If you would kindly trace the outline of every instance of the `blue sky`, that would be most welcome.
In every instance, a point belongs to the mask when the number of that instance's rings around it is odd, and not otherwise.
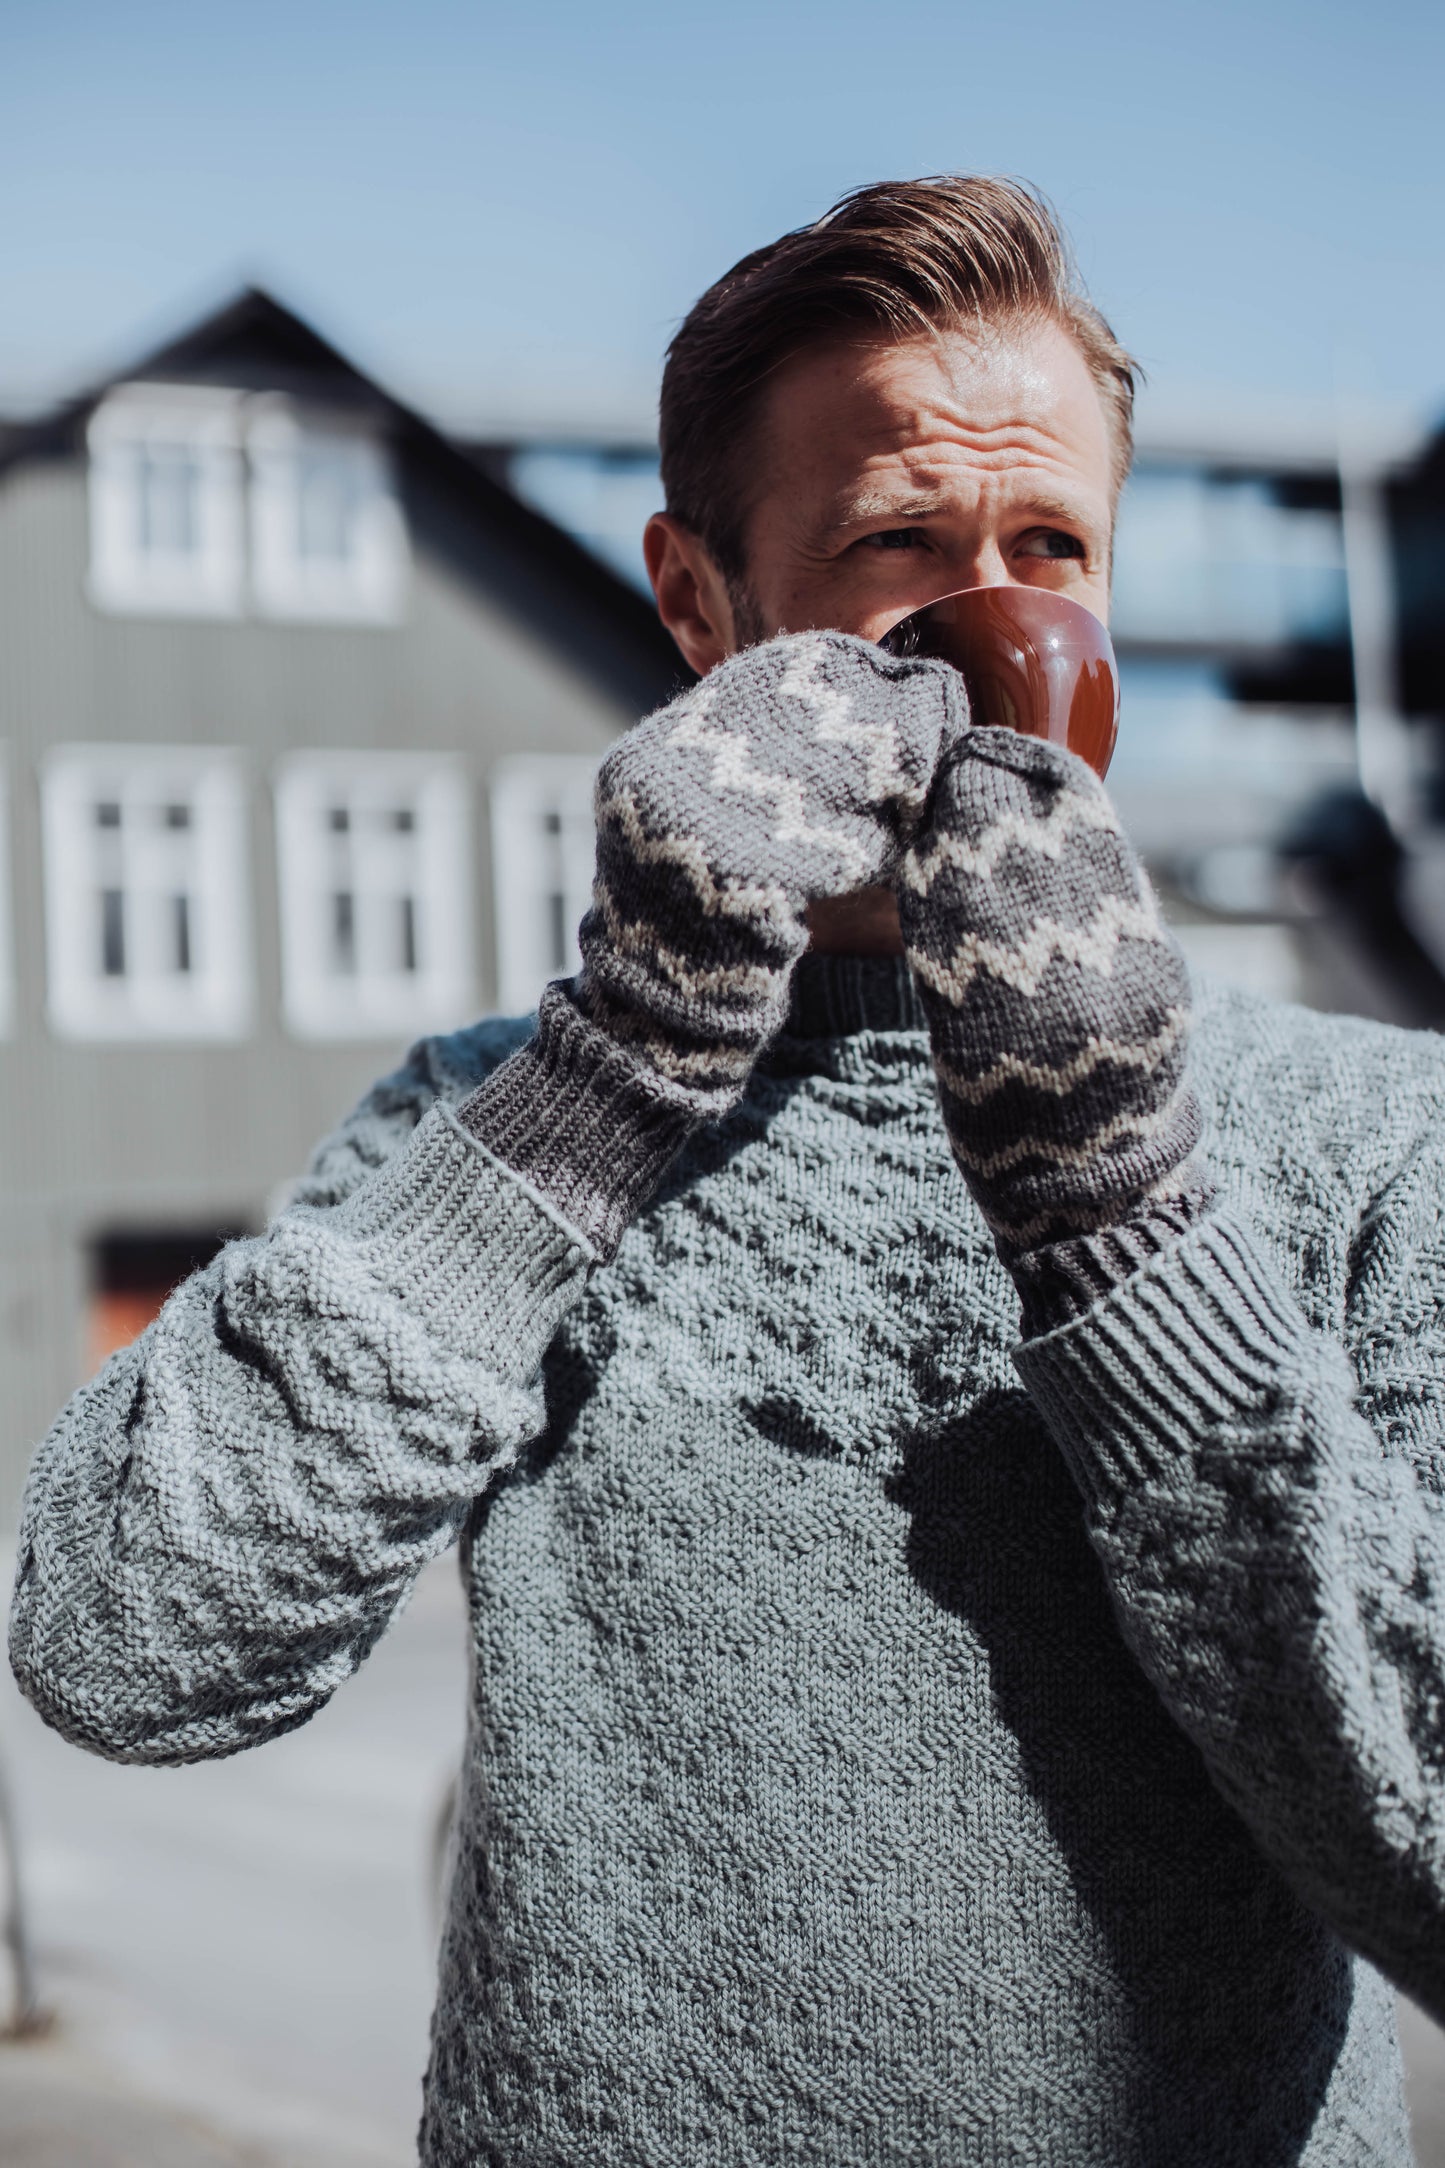
[[[247,6],[7,0],[0,36],[0,407],[58,392],[251,277],[268,282],[398,388],[456,419],[645,417],[668,332],[700,288],[737,256],[870,177],[953,169],[1021,172],[1043,186],[1066,218],[1089,283],[1166,398],[1213,392],[1329,398],[1337,387],[1428,413],[1445,411],[1445,195],[1440,144],[1445,8],[1412,0],[1100,5],[940,5],[937,0],[716,0],[706,9],[641,0],[521,6],[250,1]]]

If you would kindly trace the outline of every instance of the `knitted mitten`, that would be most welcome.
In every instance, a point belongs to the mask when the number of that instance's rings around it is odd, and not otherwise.
[[[625,736],[602,766],[597,793],[598,851],[593,903],[581,926],[582,973],[546,990],[534,1039],[458,1111],[462,1122],[607,1254],[685,1136],[738,1101],[757,1056],[785,1019],[791,970],[807,944],[807,905],[890,879],[922,809],[943,745],[966,727],[967,700],[958,674],[938,661],[892,658],[868,641],[834,632],[782,637],[739,654]]]
[[[1187,1163],[1200,1135],[1200,1114],[1183,1072],[1191,1008],[1186,970],[1102,786],[1083,762],[1058,747],[999,728],[971,729],[944,757],[923,827],[905,857],[897,887],[906,948],[928,1017],[941,1102],[953,1154],[1030,1306],[1048,1277],[1049,1306],[1057,1316],[1075,1309],[1178,1233],[1205,1197],[1204,1177]]]

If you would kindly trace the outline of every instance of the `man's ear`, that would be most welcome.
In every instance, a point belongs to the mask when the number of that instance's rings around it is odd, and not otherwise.
[[[734,615],[725,579],[703,542],[669,513],[657,513],[649,519],[643,537],[644,558],[660,616],[692,669],[702,676],[738,648]]]

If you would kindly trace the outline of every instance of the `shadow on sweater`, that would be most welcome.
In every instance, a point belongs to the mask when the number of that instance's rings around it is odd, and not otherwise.
[[[1126,2091],[1117,2105],[1126,2129],[1169,2136],[1176,2168],[1181,2131],[1197,2130],[1200,2162],[1285,2166],[1299,2157],[1319,2113],[1346,2033],[1353,1987],[1350,1960],[1329,1929],[1301,1905],[1212,1786],[1201,1757],[1169,1717],[1123,1645],[1087,1535],[1081,1501],[1022,1390],[992,1390],[965,1415],[906,1437],[891,1493],[909,1514],[908,1567],[932,1600],[963,1622],[985,1658],[992,1715],[1016,1743],[1021,1783],[1037,1812],[1022,1805],[1012,1831],[1012,1882],[1059,1881],[1058,1858],[1106,1954],[1096,1985],[1132,2051],[1108,2060]],[[1034,1984],[1041,2015],[1050,1994],[1046,1977]],[[1240,1994],[1242,1970],[1254,1992]]]

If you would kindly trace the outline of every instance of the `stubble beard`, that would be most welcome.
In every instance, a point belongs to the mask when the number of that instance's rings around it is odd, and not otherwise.
[[[729,579],[727,584],[736,646],[738,651],[765,643],[773,635],[768,631],[760,606],[745,579]]]

